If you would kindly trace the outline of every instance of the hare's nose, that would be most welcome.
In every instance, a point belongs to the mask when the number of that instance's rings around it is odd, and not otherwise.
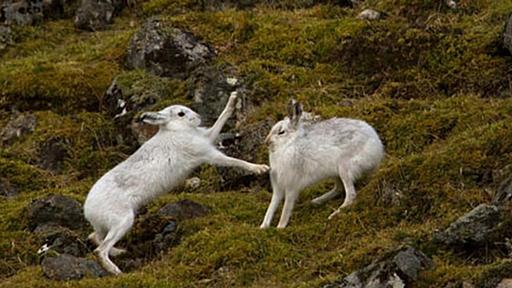
[[[269,145],[271,142],[271,135],[270,134],[268,135],[267,136],[264,141],[265,144]]]

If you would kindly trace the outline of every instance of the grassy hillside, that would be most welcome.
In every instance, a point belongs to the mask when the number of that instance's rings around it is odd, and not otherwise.
[[[16,115],[14,110],[33,113],[37,120],[36,130],[0,148],[0,174],[17,187],[18,193],[15,197],[0,196],[0,286],[5,287],[228,287],[317,287],[335,280],[365,266],[385,253],[405,244],[416,246],[433,258],[434,268],[421,274],[417,287],[444,287],[448,284],[459,285],[463,280],[481,284],[488,274],[510,265],[506,249],[491,249],[477,256],[457,253],[431,244],[432,234],[479,204],[489,202],[501,181],[511,174],[512,152],[512,57],[501,46],[503,28],[508,15],[512,12],[512,2],[507,0],[458,0],[458,9],[451,10],[439,0],[368,0],[353,8],[339,6],[327,1],[283,1],[276,4],[271,1],[245,1],[248,5],[223,9],[201,5],[208,1],[153,0],[137,3],[137,7],[125,10],[106,31],[80,32],[75,30],[71,19],[49,21],[35,27],[16,27],[16,43],[0,53],[0,128]],[[65,282],[52,281],[45,278],[39,266],[35,236],[27,230],[26,208],[31,200],[52,194],[64,194],[82,202],[96,179],[130,154],[135,148],[115,140],[115,123],[104,111],[104,94],[116,75],[129,72],[140,78],[153,77],[141,71],[128,72],[123,63],[131,35],[151,16],[159,16],[175,26],[189,31],[215,48],[218,54],[215,65],[232,65],[246,84],[251,98],[258,105],[247,117],[247,125],[268,119],[277,120],[284,116],[288,99],[293,96],[300,100],[306,109],[326,118],[335,116],[360,118],[374,126],[383,140],[387,155],[379,171],[359,184],[357,203],[329,222],[326,217],[343,201],[338,199],[318,208],[309,201],[329,189],[332,182],[327,181],[304,191],[286,230],[258,229],[271,196],[269,188],[258,191],[220,191],[215,170],[206,168],[198,172],[203,184],[197,191],[182,192],[180,188],[150,204],[150,212],[173,200],[190,199],[213,208],[209,216],[183,222],[183,242],[141,268],[116,277]],[[40,167],[41,146],[55,136],[65,142],[66,155],[60,168],[53,172]],[[185,81],[175,80],[162,86],[170,95],[154,106],[192,102],[184,94]],[[386,18],[372,22],[355,18],[366,7],[387,12]],[[142,81],[142,89],[151,89],[154,81]],[[267,162],[266,153],[258,153],[258,162]]]

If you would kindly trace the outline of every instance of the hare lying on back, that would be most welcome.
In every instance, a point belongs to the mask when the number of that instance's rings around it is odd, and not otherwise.
[[[279,203],[285,198],[282,214],[277,227],[282,228],[287,226],[294,205],[301,190],[321,180],[328,178],[336,178],[335,188],[312,201],[315,204],[321,204],[341,193],[341,187],[345,189],[345,199],[342,205],[330,215],[329,219],[341,211],[341,209],[352,204],[356,196],[354,181],[365,172],[375,169],[381,161],[384,155],[384,148],[375,130],[364,121],[344,118],[335,118],[315,123],[305,123],[301,122],[302,109],[301,105],[291,99],[288,109],[288,117],[274,125],[267,137],[266,141],[269,146],[269,154],[271,170],[270,176],[273,193],[271,201],[260,228],[268,228]]]
[[[176,105],[168,107],[158,112],[145,112],[140,119],[146,123],[159,126],[159,130],[156,135],[143,144],[135,153],[102,176],[94,185],[88,195],[84,205],[84,213],[87,220],[92,224],[94,231],[89,237],[98,246],[95,252],[99,257],[102,264],[110,273],[117,274],[121,273],[120,269],[109,259],[109,255],[115,256],[125,251],[113,247],[132,227],[136,211],[142,206],[156,197],[169,191],[181,183],[195,168],[204,163],[208,163],[221,166],[233,166],[242,168],[254,173],[263,173],[269,170],[269,166],[254,164],[226,156],[214,147],[213,143],[218,136],[224,124],[233,112],[237,93],[233,93],[229,99],[226,107],[213,126],[209,129],[198,127],[201,121],[199,115],[185,106]]]

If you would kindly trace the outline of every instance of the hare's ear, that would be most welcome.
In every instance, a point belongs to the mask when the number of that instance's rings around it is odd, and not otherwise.
[[[302,105],[294,99],[293,98],[289,100],[288,107],[288,116],[293,127],[297,127],[299,123],[302,113]]]

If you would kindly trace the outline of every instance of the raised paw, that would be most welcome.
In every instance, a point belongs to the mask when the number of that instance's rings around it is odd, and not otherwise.
[[[238,96],[238,93],[235,91],[231,93],[229,98],[228,101],[227,106],[233,108],[235,107],[236,100]]]
[[[261,164],[253,164],[253,166],[251,166],[250,171],[256,174],[260,174],[268,172],[270,169],[271,168],[267,165]]]

